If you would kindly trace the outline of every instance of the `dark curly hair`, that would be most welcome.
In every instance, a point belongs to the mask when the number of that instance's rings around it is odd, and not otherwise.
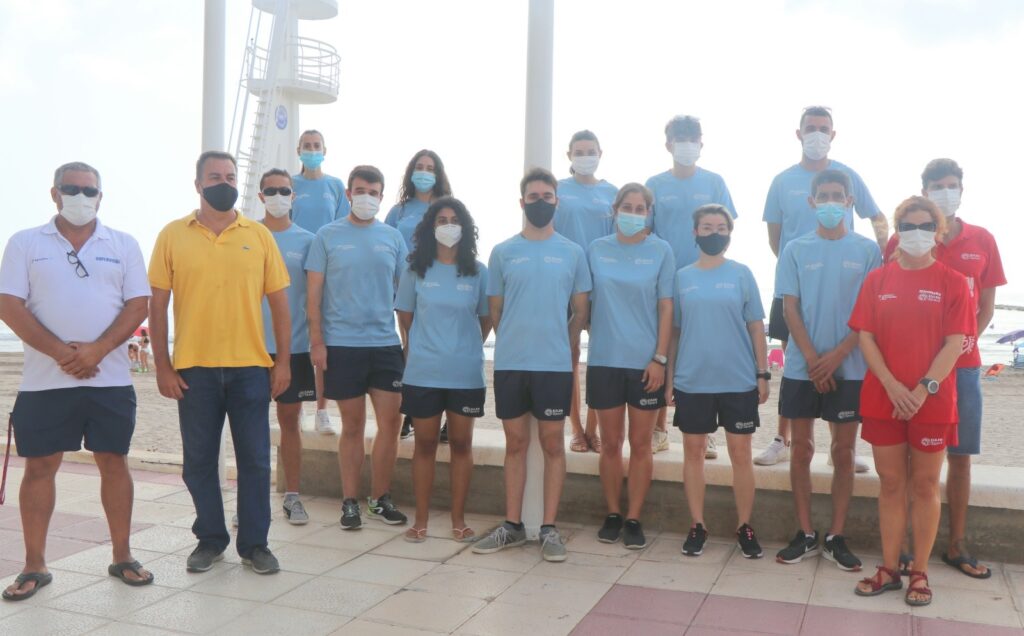
[[[478,229],[466,206],[459,200],[449,195],[434,201],[424,214],[413,235],[413,249],[408,258],[410,269],[421,278],[425,277],[426,272],[433,264],[437,256],[437,245],[435,237],[435,219],[440,211],[447,208],[453,210],[462,227],[462,236],[457,246],[456,264],[458,276],[473,276],[478,273],[477,260],[477,247]]]
[[[437,153],[428,149],[424,149],[417,152],[409,162],[405,171],[399,193],[398,203],[401,205],[406,203],[416,196],[417,191],[412,181],[412,175],[415,170],[415,165],[420,158],[426,156],[432,159],[434,163],[435,183],[430,193],[433,199],[452,195],[451,189],[443,162]]]

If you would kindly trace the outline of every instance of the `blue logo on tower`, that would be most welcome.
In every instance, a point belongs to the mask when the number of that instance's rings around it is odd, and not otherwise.
[[[283,130],[287,127],[288,121],[288,116],[287,109],[283,105],[279,105],[275,111],[275,121],[277,128]]]

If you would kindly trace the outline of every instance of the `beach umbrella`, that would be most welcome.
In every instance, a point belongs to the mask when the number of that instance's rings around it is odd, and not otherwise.
[[[144,329],[148,332],[149,330],[147,325],[145,323],[138,328],[137,328],[133,334],[134,337],[141,337],[142,333],[143,328]]]
[[[1015,341],[1020,339],[1024,339],[1024,330],[1017,330],[1006,334],[997,340],[997,343],[1003,344],[1007,343],[1011,343]]]

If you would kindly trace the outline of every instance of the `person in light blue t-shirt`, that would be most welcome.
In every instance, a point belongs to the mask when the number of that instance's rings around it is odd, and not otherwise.
[[[555,213],[554,223],[555,231],[574,242],[586,251],[594,240],[612,234],[612,204],[618,189],[611,184],[594,176],[599,164],[602,153],[597,136],[589,130],[582,130],[575,133],[570,140],[567,156],[571,163],[572,176],[558,181],[558,206]],[[578,364],[574,368],[574,380],[570,422],[572,433],[569,449],[575,452],[600,452],[601,447],[595,414],[588,409],[585,428],[582,424]]]
[[[723,206],[711,204],[699,208],[693,212],[693,234],[701,252],[697,262],[678,271],[675,283],[675,325],[668,366],[673,382],[666,390],[666,400],[677,405],[673,423],[682,430],[684,441],[684,485],[693,522],[682,550],[684,555],[699,556],[709,535],[703,520],[705,437],[720,427],[725,428],[728,451],[733,471],[733,488],[739,525],[736,531],[737,542],[744,558],[759,558],[764,555],[750,524],[754,498],[754,484],[750,439],[759,424],[758,406],[768,399],[770,374],[767,370],[767,349],[763,323],[764,313],[756,282],[749,268],[724,257],[734,225],[731,216]]]
[[[506,521],[472,548],[475,553],[489,553],[525,543],[526,533],[521,516],[532,418],[538,419],[539,439],[544,456],[544,504],[540,536],[544,560],[565,561],[567,552],[555,524],[565,473],[564,421],[571,405],[573,361],[578,360],[580,334],[587,321],[591,279],[584,249],[554,231],[553,218],[557,204],[557,181],[549,171],[538,168],[529,171],[520,182],[521,204],[525,217],[522,232],[494,247],[489,260],[487,293],[496,336],[494,367],[495,410],[503,422],[506,440],[505,475],[506,485]]]
[[[290,175],[284,170],[272,169],[261,176],[259,197],[265,206],[264,224],[271,232],[287,268],[290,282],[287,294],[292,333],[290,352],[291,384],[284,392],[276,397],[276,413],[281,432],[280,455],[284,471],[285,491],[283,507],[287,521],[293,525],[304,525],[310,519],[299,497],[302,443],[300,433],[302,401],[316,401],[317,395],[313,367],[310,360],[307,313],[306,277],[304,266],[311,245],[316,236],[292,222],[289,214],[295,196]],[[263,299],[263,321],[265,344],[272,358],[277,358],[269,303]]]
[[[862,562],[848,549],[843,532],[854,480],[854,448],[858,429],[861,386],[867,367],[858,345],[858,334],[847,325],[867,273],[881,265],[881,252],[874,241],[847,230],[846,219],[854,200],[850,177],[843,171],[830,169],[818,173],[812,181],[810,202],[816,211],[818,229],[788,242],[778,262],[775,290],[783,296],[784,314],[791,336],[780,392],[780,414],[791,421],[792,447],[790,471],[799,528],[793,541],[777,555],[780,562],[795,563],[821,550],[821,542],[811,523],[811,464],[814,454],[813,420],[819,417],[829,422],[833,471],[831,493],[833,508],[831,525],[823,543],[826,556],[846,572],[859,570]]]
[[[853,209],[862,218],[870,218],[880,250],[884,250],[888,237],[888,224],[859,175],[850,168],[827,157],[835,136],[831,110],[822,106],[811,106],[803,109],[796,135],[802,146],[801,160],[775,177],[767,195],[763,217],[767,225],[769,245],[777,258],[790,240],[814,231],[818,225],[814,207],[808,203],[811,196],[811,182],[816,174],[826,169],[837,169],[846,173],[851,180],[854,205],[847,213],[844,222],[849,230],[853,230]],[[790,420],[780,415],[778,433],[768,448],[755,458],[755,464],[768,466],[790,458]],[[771,307],[768,336],[780,341],[785,350],[789,334],[783,314],[782,296],[776,291]],[[857,472],[865,472],[869,467],[858,461]]]
[[[324,396],[337,401],[343,423],[338,450],[343,496],[341,525],[344,530],[358,529],[362,524],[358,499],[364,454],[365,396],[369,393],[374,410],[377,429],[372,451],[371,495],[368,499],[368,515],[389,524],[404,524],[407,518],[393,505],[389,491],[397,455],[404,356],[395,324],[394,299],[401,272],[406,268],[407,249],[399,231],[375,219],[383,196],[384,176],[373,166],[356,166],[349,176],[347,193],[351,203],[350,216],[321,228],[312,244],[306,264],[308,283],[308,313],[312,364],[324,370]]]
[[[672,321],[672,301],[675,266],[671,248],[667,242],[645,231],[646,221],[653,202],[653,194],[642,184],[629,183],[620,190],[613,204],[616,232],[591,243],[588,254],[593,281],[590,334],[586,382],[588,407],[597,414],[602,438],[600,472],[609,513],[598,535],[599,541],[613,543],[621,537],[626,548],[641,549],[647,545],[639,517],[652,478],[653,460],[651,446],[653,429],[659,410],[664,408],[663,391]],[[623,477],[622,450],[627,410],[629,417],[629,507],[624,520],[620,506]]]
[[[416,243],[400,281],[396,302],[399,321],[408,334],[402,393],[402,411],[413,418],[416,444],[412,463],[416,503],[415,523],[405,534],[407,542],[425,542],[442,414],[447,414],[449,428],[452,538],[459,542],[473,542],[479,537],[465,523],[464,510],[473,465],[472,438],[475,418],[484,415],[485,389],[483,344],[491,328],[486,290],[487,270],[476,258],[476,226],[464,203],[451,197],[442,197],[430,205],[415,231]]]

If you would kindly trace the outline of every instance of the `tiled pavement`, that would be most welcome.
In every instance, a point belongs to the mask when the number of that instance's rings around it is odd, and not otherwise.
[[[785,567],[768,558],[745,561],[729,542],[712,540],[702,558],[680,556],[681,534],[650,535],[651,545],[639,554],[595,541],[596,527],[568,527],[570,559],[561,565],[542,562],[536,544],[483,557],[445,538],[449,527],[444,511],[432,515],[429,540],[422,545],[403,542],[401,529],[371,522],[361,532],[343,533],[337,525],[339,501],[314,497],[306,501],[312,520],[306,527],[289,526],[275,513],[270,545],[282,562],[282,573],[261,577],[242,567],[232,552],[208,574],[187,574],[183,562],[193,546],[191,502],[178,476],[136,470],[134,553],[156,575],[156,585],[133,589],[105,575],[110,556],[95,467],[67,463],[58,478],[58,511],[51,526],[48,555],[55,582],[22,603],[0,602],[0,634],[155,634],[184,633],[249,634],[460,634],[538,636],[550,634],[737,635],[766,634],[950,636],[1024,633],[1024,565],[997,564],[991,580],[974,581],[937,562],[931,569],[936,599],[931,607],[910,609],[897,592],[866,600],[852,594],[858,575],[842,572],[823,559]],[[21,467],[15,458],[8,480],[9,503],[0,508],[0,575],[8,582],[19,569],[22,550],[17,503]],[[496,518],[470,517],[479,533],[497,522]],[[234,493],[225,492],[225,508],[232,513]],[[876,555],[863,555],[866,564],[877,563]],[[280,497],[273,493],[274,511],[279,511]]]

